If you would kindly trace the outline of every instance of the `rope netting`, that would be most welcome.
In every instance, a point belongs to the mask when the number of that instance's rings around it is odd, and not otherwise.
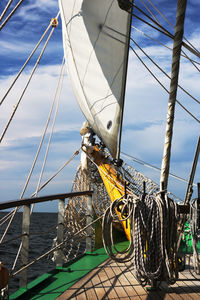
[[[87,196],[82,196],[80,197],[76,197],[70,198],[65,208],[65,231],[67,236],[72,237],[70,244],[65,245],[63,252],[64,252],[66,261],[73,259],[85,251],[86,245],[85,239],[87,235],[86,230],[82,232],[73,240],[73,235],[81,229],[86,225],[87,213]],[[87,172],[82,170],[81,165],[78,167],[73,184],[72,188],[72,192],[78,191],[89,190],[94,190],[93,204],[94,217],[98,217],[103,215],[108,207],[110,206],[111,202],[100,175],[97,167],[93,162],[88,160]],[[133,191],[135,195],[139,197],[143,194],[144,190],[144,181],[146,193],[152,195],[156,195],[159,189],[158,185],[145,176],[141,173],[137,171],[133,168],[124,163],[120,171],[121,174],[124,179],[129,182],[129,188]],[[92,231],[92,245],[94,248],[95,240],[95,230],[93,226]]]
[[[86,226],[87,218],[87,196],[82,196],[80,197],[76,197],[70,198],[66,205],[64,218],[66,234],[72,237],[70,244],[66,245],[64,251],[67,261],[77,257],[79,255],[85,251],[86,245],[85,239],[87,235],[86,229],[73,239],[73,235],[81,229]],[[90,190],[94,191],[93,203],[92,204],[94,213],[97,217],[103,215],[104,211],[110,204],[109,196],[108,195],[97,168],[92,162],[88,161],[88,168],[87,172],[82,170],[81,165],[78,167],[73,184],[72,188],[72,192],[79,191]],[[95,236],[95,230],[92,226],[92,245],[94,248]]]

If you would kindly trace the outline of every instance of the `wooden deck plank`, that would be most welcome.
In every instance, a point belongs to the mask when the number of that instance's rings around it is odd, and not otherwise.
[[[81,291],[80,289],[76,297],[76,300],[81,300],[86,299],[86,296],[85,289],[81,289]]]
[[[98,298],[93,288],[89,288],[89,290],[87,287],[86,292],[87,299],[99,300],[98,299]]]
[[[200,281],[194,279],[187,269],[184,272],[180,273],[180,278],[173,286],[169,286],[165,283],[161,283],[161,288],[156,291],[148,291],[140,285],[135,277],[135,275],[132,264],[119,264],[110,260],[108,260],[94,270],[93,270],[76,283],[58,298],[59,300],[70,299],[75,299],[79,300],[84,299],[90,300],[107,299],[115,299],[150,300],[200,300]]]
[[[115,288],[112,287],[112,285],[109,287],[105,287],[107,299],[111,299],[118,298],[118,296],[116,292]]]

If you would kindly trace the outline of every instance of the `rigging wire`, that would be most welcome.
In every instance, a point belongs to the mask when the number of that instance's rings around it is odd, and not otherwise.
[[[165,33],[170,37],[173,38],[173,34],[172,34],[167,30],[158,22],[156,21],[147,14],[141,9],[133,3],[132,5],[138,10],[145,16],[149,19],[156,25]]]
[[[165,16],[155,7],[156,6],[152,4],[150,0],[149,2],[156,10],[165,20],[171,27],[172,28],[174,29],[175,27],[172,23],[171,25],[171,21],[170,23]],[[190,61],[196,69],[200,72],[200,70],[196,65],[194,61],[190,58],[189,57],[183,50],[182,48],[181,52],[186,56],[186,58],[190,60]],[[187,38],[183,36],[183,37],[186,41],[196,52],[197,53],[200,55],[200,53],[192,44]],[[141,3],[142,1],[144,5],[145,5],[143,1],[144,0],[140,0]]]
[[[133,13],[132,16],[133,14],[133,18],[134,17],[146,24],[154,29],[155,29],[166,36],[171,37],[169,38],[173,38],[173,35],[172,37],[170,33],[170,35],[166,32],[158,28],[150,23],[146,21],[140,17]]]
[[[9,0],[7,4],[0,17],[0,22],[1,22],[3,18],[11,4],[12,4],[13,0]]]
[[[53,175],[39,188],[38,192],[40,191],[50,182],[67,166],[73,159],[76,155],[78,155],[81,148],[79,148],[79,149],[75,151],[71,158],[62,165],[64,166],[62,166],[56,171],[54,175]],[[15,211],[12,211],[10,212],[0,220],[0,222],[3,222],[0,225],[0,226],[4,224],[11,216],[14,212]],[[30,196],[33,197],[35,196],[35,193],[34,193]]]
[[[166,32],[166,30],[164,31],[160,29],[148,22],[143,19],[135,14],[132,14],[132,16],[133,16],[144,23],[151,27],[155,29],[166,36],[167,36],[172,39],[174,39],[174,35],[173,35],[170,33]],[[182,46],[183,46],[189,51],[196,56],[200,58],[200,54],[199,51],[197,51],[189,45],[186,43],[182,41]],[[155,24],[155,21],[154,22]]]
[[[37,186],[35,194],[36,196],[39,190],[40,186],[40,185],[44,171],[44,170],[46,163],[49,150],[54,129],[56,119],[59,105],[60,101],[62,88],[63,84],[64,75],[63,71],[64,65],[64,56],[63,58],[60,73],[58,83],[56,89],[56,91],[54,97],[53,103],[55,103],[55,100],[57,96],[58,91],[60,84],[61,78],[62,76],[62,80],[59,95],[56,108],[53,122],[51,132],[50,134],[48,143],[45,155],[43,164],[40,175]]]
[[[50,122],[50,118],[52,113],[55,101],[55,99],[54,97],[52,104],[49,114],[44,131],[38,148],[36,155],[26,181],[24,187],[20,196],[20,199],[24,198],[23,197],[29,182],[35,166],[44,140],[44,136],[45,137],[49,122]],[[6,235],[9,228],[18,209],[19,208],[15,208],[15,210],[14,210],[10,220],[7,226],[7,227],[4,232],[0,241],[1,244],[5,236]]]
[[[79,150],[76,150],[70,159],[66,162],[64,164],[54,175],[41,186],[37,192],[37,193],[41,190],[54,178],[63,170],[65,166],[66,166],[72,161],[75,156],[79,154],[80,149],[79,147]],[[15,260],[12,267],[12,271],[15,267],[19,256],[21,250],[22,244],[20,244]],[[32,194],[31,197],[34,197],[36,194],[36,192]]]
[[[165,17],[163,13],[161,13],[161,11],[153,4],[151,0],[147,0],[154,8],[160,15],[161,16],[162,16],[167,23],[173,28],[175,28],[175,26]],[[184,38],[191,47],[193,47],[193,48],[196,52],[200,54],[199,50],[184,36]]]
[[[171,79],[169,75],[157,64],[151,58],[130,36],[130,40],[137,45],[137,46],[145,55],[153,64],[157,66],[160,70],[161,71],[170,79]],[[135,54],[142,63],[153,77],[157,80],[162,87],[169,93],[169,92],[164,86],[151,71],[137,54],[137,52],[135,52]],[[181,90],[183,91],[194,100],[199,104],[200,104],[200,101],[193,96],[182,87],[183,86],[178,85]],[[196,121],[200,122],[196,117],[192,115],[190,111],[185,108],[178,100],[176,100],[183,109],[194,118],[195,118]],[[115,30],[114,29],[107,26],[106,27],[107,29],[115,32],[119,34],[124,36],[125,35]],[[111,35],[106,32],[103,33],[113,38],[112,35]],[[133,52],[135,51],[131,45],[129,45]],[[117,40],[120,42],[122,42],[121,41],[115,38]],[[188,58],[190,61],[190,58],[189,57],[185,57]]]
[[[149,38],[155,42],[170,50],[170,51],[174,50],[161,42],[153,38],[149,35],[143,32],[143,31],[132,25],[131,27],[140,33]],[[200,62],[198,62],[190,58],[186,55],[184,53],[182,49],[183,54],[182,52],[181,56],[190,60],[190,61],[196,63],[194,64],[199,64],[200,66]]]
[[[2,226],[9,218],[12,213],[12,211],[10,212],[0,219],[0,226]]]
[[[30,171],[25,184],[24,188],[20,197],[21,198],[23,198],[25,192],[29,182],[34,169],[43,143],[47,130],[50,120],[53,110],[55,102],[58,89],[58,87],[60,83],[61,73],[63,69],[63,64],[64,60],[63,60],[60,74],[57,87],[56,88],[56,93],[53,99],[51,107],[46,124],[37,152],[34,160]],[[21,251],[22,243],[21,243],[19,247],[18,252],[15,259],[12,269],[14,269],[18,259],[19,255]],[[35,193],[34,194],[36,196],[39,190],[39,185],[38,185]],[[34,205],[32,205],[30,214],[32,214],[34,207]],[[40,182],[41,176],[39,179],[39,184]],[[42,172],[43,174],[43,170],[42,168]],[[44,157],[47,158],[47,156]],[[57,109],[56,112],[57,114]]]
[[[16,112],[21,101],[28,86],[34,74],[37,67],[44,52],[51,36],[52,35],[55,28],[52,28],[52,29],[42,50],[32,71],[26,84],[18,101],[15,105],[14,109],[10,117],[10,118],[7,123],[0,138],[0,144],[4,136],[7,131],[10,124]]]
[[[19,7],[22,3],[23,1],[24,0],[19,0],[19,1],[12,11],[11,12],[7,17],[0,25],[0,32],[2,29],[8,21]],[[8,8],[7,7],[5,13],[3,12],[3,17],[4,15],[6,12]],[[10,7],[11,2],[10,5],[9,3],[8,3]],[[1,16],[2,18],[0,19],[4,18]]]
[[[158,19],[156,17],[152,12],[147,5],[148,4],[144,4],[146,3],[142,0],[139,1],[144,5],[144,6],[146,9],[152,16],[155,20],[156,21],[158,21],[156,22],[160,24],[160,26],[162,26]]]
[[[155,62],[136,42],[136,41],[131,38],[131,40],[143,53],[159,70],[171,80],[171,77],[156,63]],[[200,101],[194,97],[181,86],[178,83],[178,87],[183,91],[194,100],[199,104],[200,104]]]
[[[148,163],[133,156],[123,152],[120,153],[128,158],[128,159],[133,161],[139,164],[144,166],[155,170],[160,172],[161,170],[160,168]],[[185,179],[172,173],[169,173],[169,177],[170,176],[178,180],[182,181],[186,183],[188,183],[188,180]],[[194,186],[197,186],[197,184],[193,183]]]
[[[45,156],[43,164],[39,178],[38,183],[36,190],[36,191],[33,196],[37,196],[44,169],[46,163],[48,152],[49,149],[52,136],[55,123],[56,117],[58,110],[58,105],[60,101],[61,91],[60,89],[59,99],[58,100],[54,118],[53,122],[52,129],[49,140],[46,153],[45,152]],[[58,82],[52,104],[46,127],[44,131],[43,138],[46,134],[46,133],[52,113],[56,98],[58,90],[59,87],[62,74],[64,65],[64,59],[63,57],[61,68]],[[14,269],[18,259],[19,255],[21,251],[22,246],[22,242],[21,241],[15,260],[12,269]],[[31,211],[30,214],[31,216],[34,208],[34,203],[31,207]],[[39,151],[38,154],[40,153],[41,147],[39,147]],[[36,162],[38,157],[36,154],[36,159],[35,164]],[[42,141],[41,146],[42,146],[44,138]],[[63,82],[63,78],[65,77],[62,77],[62,84]]]
[[[169,95],[169,91],[168,90],[161,82],[153,73],[147,66],[140,57],[131,45],[130,46],[130,47],[134,53],[140,61],[145,67],[154,78],[162,87]],[[179,105],[180,106],[195,120],[199,123],[200,123],[200,120],[196,117],[183,105],[176,99],[176,101]]]
[[[72,157],[63,164],[63,166],[62,166],[56,171],[54,175],[53,175],[41,186],[40,187],[38,191],[37,192],[41,191],[44,187],[58,175],[65,167],[66,166],[72,161],[74,157],[78,155],[81,148],[81,147],[73,153]],[[30,196],[33,197],[36,195],[36,192],[35,192]]]
[[[33,55],[38,48],[48,31],[51,26],[52,26],[52,22],[50,22],[50,23],[44,32],[34,49],[33,49],[31,53],[22,67],[19,71],[17,75],[16,76],[8,89],[4,95],[0,102],[0,105],[2,105],[2,104],[12,88],[19,77],[26,66],[27,64],[30,60]]]
[[[14,270],[12,270],[12,274],[11,275],[12,277],[16,275],[22,271],[26,269],[30,266],[44,257],[54,252],[58,249],[63,245],[75,237],[79,234],[84,231],[89,227],[94,224],[101,219],[102,219],[103,216],[99,216],[98,218],[93,221],[77,232],[71,237],[68,238],[68,237],[63,240],[64,241],[55,246],[51,249],[39,257],[32,261],[15,272],[13,273]]]

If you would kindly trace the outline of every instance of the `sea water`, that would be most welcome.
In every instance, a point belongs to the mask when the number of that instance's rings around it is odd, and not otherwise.
[[[29,261],[35,259],[46,252],[52,248],[53,240],[56,236],[57,213],[33,213],[31,217],[30,236],[30,248]],[[0,259],[4,264],[4,265],[11,273],[13,264],[21,242],[21,237],[14,239],[13,238],[21,235],[22,231],[22,213],[17,213],[13,221],[3,242],[0,246]],[[55,267],[55,263],[52,260],[52,255],[46,257],[35,263],[28,269],[28,280],[29,282],[33,280],[43,274],[51,270]],[[10,294],[18,289],[19,281],[19,275],[13,278],[11,276],[9,283],[9,290]],[[8,224],[8,220],[4,225],[0,227],[0,236],[1,238],[4,231]],[[20,268],[20,258],[19,256],[15,270],[17,270]],[[0,219],[8,213],[0,212]],[[54,228],[51,230],[52,226]]]

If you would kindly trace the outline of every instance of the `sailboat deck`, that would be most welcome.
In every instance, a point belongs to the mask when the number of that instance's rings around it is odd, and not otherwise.
[[[166,283],[162,283],[158,290],[154,291],[154,290],[147,291],[147,289],[142,287],[135,278],[132,264],[130,263],[123,264],[114,262],[110,259],[109,259],[90,272],[69,288],[61,295],[55,299],[59,300],[74,299],[80,300],[87,299],[135,299],[147,300],[168,299],[180,300],[183,299],[200,299],[200,277],[195,279],[190,272],[188,265],[186,265],[186,269],[181,273],[179,273],[179,280],[173,285],[168,287]]]

